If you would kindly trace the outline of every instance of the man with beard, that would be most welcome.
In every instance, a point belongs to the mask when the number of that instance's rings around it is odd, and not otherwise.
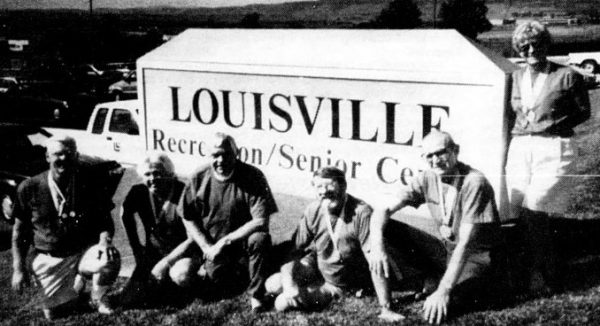
[[[370,274],[366,258],[369,250],[368,243],[370,218],[372,211],[371,207],[361,200],[346,193],[347,184],[345,179],[344,172],[334,167],[324,167],[314,172],[312,182],[319,199],[308,206],[301,219],[293,238],[295,250],[302,251],[309,248],[309,253],[299,261],[292,261],[283,265],[280,272],[270,277],[267,282],[267,291],[278,295],[275,301],[275,308],[280,311],[296,309],[306,309],[319,308],[345,293],[360,294],[363,290],[375,287],[381,307],[380,319],[391,322],[401,320],[405,318],[391,309],[390,292],[388,288],[389,278],[378,274]]]
[[[85,287],[85,278],[92,278],[92,302],[99,313],[110,315],[113,311],[107,300],[106,293],[118,274],[120,266],[119,253],[112,243],[114,228],[110,212],[113,205],[99,177],[92,172],[89,167],[79,163],[76,142],[70,136],[50,138],[47,143],[47,160],[49,164],[49,170],[24,181],[18,187],[16,204],[14,213],[15,221],[13,232],[13,266],[12,287],[19,292],[27,281],[26,257],[31,243],[34,247],[34,255],[30,268],[43,293],[43,301],[42,306],[45,318],[51,319],[71,310]]]
[[[200,168],[185,187],[179,207],[188,234],[201,250],[204,258],[199,273],[204,283],[200,287],[207,291],[214,284],[214,290],[225,294],[239,285],[241,279],[249,277],[248,291],[251,297],[251,307],[254,312],[264,309],[264,283],[267,271],[266,255],[271,248],[271,240],[268,229],[270,215],[278,210],[266,179],[260,170],[237,159],[238,149],[232,137],[220,132],[207,142],[210,151],[211,163]],[[242,266],[247,266],[248,273],[241,274],[243,270]]]
[[[423,139],[423,156],[429,168],[413,178],[408,187],[401,189],[399,196],[380,209],[374,212],[371,226],[372,248],[369,262],[371,270],[378,275],[387,275],[390,263],[403,267],[408,263],[417,264],[428,275],[431,284],[438,284],[432,294],[427,286],[423,293],[428,295],[423,306],[424,319],[430,323],[439,323],[446,318],[451,304],[457,304],[465,307],[481,300],[486,292],[499,294],[490,290],[492,286],[498,285],[497,250],[500,243],[499,218],[495,202],[493,189],[483,174],[458,160],[459,147],[448,133],[434,130]],[[408,205],[416,207],[426,203],[439,232],[436,238],[397,221],[390,221],[390,215]],[[399,256],[395,252],[390,259],[388,255],[394,248],[404,254],[405,261],[398,261]],[[406,267],[403,272],[407,273]]]

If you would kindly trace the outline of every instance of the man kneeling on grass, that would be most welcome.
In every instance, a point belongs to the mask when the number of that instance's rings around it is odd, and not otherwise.
[[[110,285],[116,280],[120,267],[119,253],[112,243],[112,236],[114,228],[110,213],[113,203],[98,175],[79,162],[76,142],[72,137],[55,137],[48,139],[46,156],[49,164],[49,170],[24,181],[18,186],[13,235],[13,264],[12,287],[19,292],[28,280],[27,272],[31,270],[43,293],[42,309],[46,318],[50,320],[79,306],[75,304],[85,288],[85,278],[91,278],[92,282],[91,304],[102,314],[112,314],[113,311],[106,295]],[[34,255],[30,267],[26,267],[26,259],[31,243],[34,248]]]
[[[184,184],[176,178],[174,166],[170,158],[164,153],[155,152],[147,156],[142,163],[138,165],[138,170],[143,179],[143,183],[134,185],[129,192],[123,204],[122,221],[130,243],[136,263],[136,268],[120,296],[122,306],[150,303],[154,299],[171,298],[165,294],[173,291],[163,291],[171,289],[177,291],[179,287],[190,287],[196,276],[199,263],[199,250],[194,248],[193,241],[188,238],[181,216],[175,211],[184,188]],[[143,246],[137,232],[140,227],[144,230],[145,239]]]
[[[358,293],[362,290],[375,287],[381,307],[380,318],[389,321],[398,321],[405,318],[390,308],[390,292],[388,288],[389,279],[380,274],[370,274],[366,258],[368,249],[369,226],[372,209],[364,202],[346,193],[347,186],[344,173],[335,167],[324,167],[314,173],[312,183],[318,195],[319,199],[308,206],[301,219],[294,236],[295,250],[301,251],[311,247],[311,252],[300,260],[287,263],[282,266],[280,272],[271,276],[266,283],[267,292],[278,295],[275,301],[275,308],[280,311],[296,309],[310,309],[321,308],[332,300],[346,293]]]
[[[248,287],[251,310],[258,312],[264,310],[264,284],[267,274],[267,259],[271,246],[271,240],[268,228],[270,216],[278,210],[264,174],[258,169],[238,159],[238,148],[232,136],[218,132],[207,143],[211,160],[210,164],[201,167],[186,186],[179,207],[188,235],[202,252],[203,259],[199,268],[200,283],[199,287],[204,294],[211,294],[220,296],[232,294],[242,287]]]
[[[497,256],[500,242],[499,225],[499,218],[495,203],[493,189],[483,174],[467,165],[457,161],[459,148],[448,133],[433,130],[423,141],[423,157],[430,168],[415,176],[409,186],[400,191],[400,195],[380,210],[376,210],[373,215],[371,230],[372,250],[369,263],[372,271],[377,275],[387,275],[390,263],[401,267],[406,274],[406,263],[412,263],[429,274],[429,284],[438,283],[436,290],[425,286],[423,294],[428,295],[423,306],[424,319],[431,323],[439,323],[447,317],[450,307],[461,306],[470,308],[490,294],[499,294],[491,289],[499,289],[498,264]],[[390,215],[408,205],[416,207],[426,203],[439,230],[438,238],[402,223],[390,219]],[[389,249],[396,249],[402,252],[407,261],[399,262],[397,252],[393,256],[397,259],[388,259]]]

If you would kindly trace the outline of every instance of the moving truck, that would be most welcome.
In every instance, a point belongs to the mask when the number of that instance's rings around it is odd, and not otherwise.
[[[265,173],[274,192],[306,197],[313,197],[310,181],[313,172],[321,166],[334,165],[345,171],[350,192],[374,204],[383,198],[394,195],[425,165],[419,153],[423,137],[435,127],[450,132],[461,146],[459,159],[484,172],[496,190],[497,199],[505,210],[504,169],[507,134],[505,114],[509,102],[510,74],[517,67],[500,56],[483,48],[452,30],[287,30],[189,29],[137,60],[139,124],[141,146],[147,151],[163,151],[169,153],[182,177],[189,176],[200,164],[208,161],[209,149],[206,140],[217,131],[231,134],[238,142],[241,160],[259,167]]]
[[[171,155],[180,173],[188,175],[202,162],[208,159],[207,137],[217,131],[231,134],[238,142],[241,160],[257,166],[265,173],[274,191],[304,197],[312,196],[310,182],[313,171],[322,166],[334,165],[346,171],[350,192],[373,203],[388,195],[394,195],[424,164],[419,154],[422,138],[434,127],[449,131],[461,146],[460,159],[485,173],[494,187],[499,201],[505,205],[504,168],[507,133],[505,111],[509,101],[510,73],[517,67],[500,56],[483,48],[452,30],[281,30],[189,29],[137,60],[138,93],[142,106],[140,120],[147,150],[165,151]]]

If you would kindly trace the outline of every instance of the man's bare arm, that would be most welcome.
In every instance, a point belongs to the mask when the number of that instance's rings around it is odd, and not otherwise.
[[[468,254],[468,247],[475,232],[477,225],[469,223],[462,223],[459,229],[458,243],[452,254],[445,272],[435,292],[430,295],[426,300],[424,304],[424,318],[430,323],[441,323],[446,317],[448,313],[448,306],[450,299],[451,292],[459,278],[465,264]]]
[[[200,248],[204,253],[213,245],[195,221],[191,221],[189,220],[183,219],[183,223],[186,229],[188,235]]]
[[[401,209],[407,205],[407,200],[404,198],[400,198],[392,201],[386,205],[376,208],[371,216],[370,231],[371,250],[368,259],[371,272],[378,276],[389,277],[389,267],[387,255],[385,248],[383,235],[385,227],[393,213]]]
[[[25,266],[25,261],[30,244],[29,233],[26,228],[24,223],[19,219],[17,218],[13,227],[12,240],[13,271],[12,282],[12,288],[16,291],[20,291],[25,283],[27,282],[27,274]]]

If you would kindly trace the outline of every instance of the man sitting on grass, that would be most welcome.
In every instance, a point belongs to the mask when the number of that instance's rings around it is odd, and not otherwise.
[[[357,293],[362,290],[375,287],[381,307],[380,318],[387,321],[398,321],[405,318],[391,309],[390,292],[388,288],[389,278],[379,274],[370,274],[366,258],[368,251],[369,225],[372,208],[362,201],[346,193],[346,183],[344,172],[334,167],[325,167],[314,172],[312,183],[318,195],[319,199],[308,206],[298,225],[293,241],[296,250],[302,251],[310,247],[310,253],[298,261],[292,261],[283,265],[279,273],[273,275],[266,281],[267,292],[279,294],[275,301],[275,308],[280,311],[296,309],[308,309],[321,308],[332,300],[346,293]]]
[[[423,306],[424,319],[431,323],[439,323],[447,317],[451,304],[472,305],[491,292],[492,286],[497,286],[497,250],[500,243],[499,218],[495,202],[493,189],[483,174],[457,160],[459,148],[448,133],[433,130],[423,141],[423,157],[430,168],[415,176],[409,186],[400,191],[400,195],[381,209],[374,212],[371,227],[372,250],[369,263],[372,271],[377,275],[387,275],[390,263],[401,267],[410,262],[429,274],[430,280],[439,281],[436,289],[431,293],[428,287],[424,288],[424,294],[428,295]],[[416,207],[426,203],[439,230],[439,234],[437,238],[399,222],[390,220],[390,215],[408,205]],[[394,261],[397,257],[388,258],[389,251],[394,248],[401,251],[409,261]]]

